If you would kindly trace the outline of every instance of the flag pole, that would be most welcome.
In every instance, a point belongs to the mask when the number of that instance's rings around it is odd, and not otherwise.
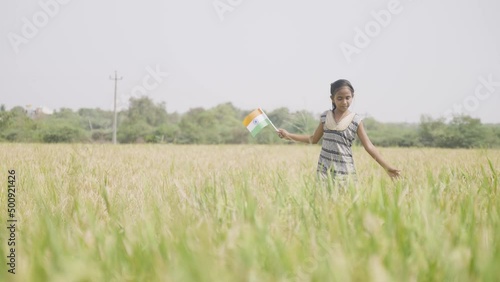
[[[275,130],[277,133],[278,131],[278,130],[274,124],[272,122],[267,115],[262,109],[263,108],[259,108],[260,110],[264,115],[270,123]]]

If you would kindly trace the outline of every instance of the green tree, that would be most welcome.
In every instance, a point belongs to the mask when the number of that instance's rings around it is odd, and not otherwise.
[[[226,104],[221,104],[209,110],[215,117],[217,125],[217,129],[216,130],[219,136],[219,143],[230,144],[248,143],[248,132],[242,124],[243,117],[244,117],[242,112],[232,105],[232,103],[224,103]]]
[[[180,143],[197,144],[215,144],[220,143],[220,136],[218,135],[217,124],[216,125],[217,119],[214,113],[206,110],[202,108],[195,108],[190,110],[184,114],[180,122],[180,134],[179,141]]]
[[[282,107],[274,110],[268,113],[267,114],[270,120],[274,123],[276,127],[281,128],[283,128],[287,126],[291,115],[289,109],[284,107]],[[286,127],[290,130],[292,128]]]
[[[99,109],[82,108],[77,111],[78,116],[80,117],[83,123],[86,123],[84,129],[91,131],[91,137],[92,141],[97,142],[112,142],[112,128],[113,112]]]
[[[4,136],[3,135],[5,131],[9,126],[11,122],[12,116],[13,116],[11,112],[7,111],[6,110],[4,105],[2,104],[0,107],[0,140],[4,140]]]
[[[121,143],[141,143],[146,142],[153,139],[154,128],[148,124],[143,120],[125,120],[120,126],[117,132],[117,140]]]
[[[479,119],[475,119],[468,116],[461,115],[463,116],[456,116],[446,125],[444,118],[437,119],[435,120],[427,116],[422,116],[419,128],[419,137],[421,142],[424,146],[450,148],[471,148],[489,145],[485,141],[487,136],[485,128],[481,123]]]
[[[127,114],[128,119],[132,121],[142,121],[146,122],[149,126],[159,126],[167,121],[167,113],[165,109],[165,103],[163,102],[156,104],[148,97],[144,96],[139,98],[130,98],[130,105]]]
[[[52,121],[52,122],[41,127],[39,131],[39,137],[42,142],[49,143],[65,143],[82,142],[86,142],[90,141],[89,137],[84,130],[68,123],[65,121]]]
[[[484,125],[485,134],[485,138],[484,142],[486,145],[486,147],[496,147],[496,148],[500,147],[500,125],[496,124],[488,124]]]
[[[37,140],[42,142],[51,143],[62,143],[83,142],[87,142],[91,141],[91,136],[88,124],[78,113],[68,108],[62,108],[52,114],[44,116],[36,120],[38,128],[37,131]]]
[[[5,123],[1,126],[5,126],[1,133],[4,139],[11,142],[32,142],[37,141],[36,137],[37,125],[32,119],[28,117],[25,109],[18,106],[11,109],[10,112],[2,112],[2,116],[5,121]]]
[[[156,104],[149,98],[145,96],[138,98],[131,98],[129,107],[120,120],[118,127],[117,138],[120,143],[145,142],[157,142],[161,141],[162,137],[155,134],[163,134],[157,130],[159,128],[167,123],[168,117],[165,107],[165,103],[160,103]]]
[[[420,146],[418,131],[418,126],[413,124],[403,123],[381,123],[370,117],[363,119],[363,124],[373,144],[377,146],[390,147],[409,147]],[[356,139],[358,145],[359,143],[359,139]]]
[[[446,147],[455,148],[471,148],[475,147],[486,146],[484,142],[486,135],[485,129],[482,125],[480,119],[476,119],[471,117],[462,115],[462,116],[454,116],[449,125],[448,132],[449,139],[447,141]]]
[[[447,138],[446,126],[444,118],[442,118],[435,120],[428,116],[422,116],[420,121],[418,133],[419,135],[419,140],[422,145],[428,147],[441,147],[444,143]]]

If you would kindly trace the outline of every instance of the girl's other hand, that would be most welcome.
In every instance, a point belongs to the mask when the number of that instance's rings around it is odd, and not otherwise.
[[[389,168],[386,170],[388,174],[392,179],[396,179],[399,178],[401,171],[401,170],[393,168]]]

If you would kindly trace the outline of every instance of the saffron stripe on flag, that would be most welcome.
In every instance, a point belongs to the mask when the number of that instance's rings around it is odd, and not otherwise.
[[[259,108],[258,108],[246,116],[243,122],[243,123],[247,128],[250,132],[253,137],[254,137],[264,128],[268,125],[272,123],[264,112]]]
[[[263,114],[262,110],[259,108],[253,111],[245,117],[243,123],[246,127],[258,116]]]

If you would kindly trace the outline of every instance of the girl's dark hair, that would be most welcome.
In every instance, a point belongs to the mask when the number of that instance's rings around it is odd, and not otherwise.
[[[354,89],[352,85],[348,80],[344,79],[340,79],[332,83],[331,84],[331,90],[330,90],[332,98],[339,89],[346,86],[347,87],[351,90],[351,91],[354,96]],[[332,100],[332,111],[335,110],[336,107]]]

